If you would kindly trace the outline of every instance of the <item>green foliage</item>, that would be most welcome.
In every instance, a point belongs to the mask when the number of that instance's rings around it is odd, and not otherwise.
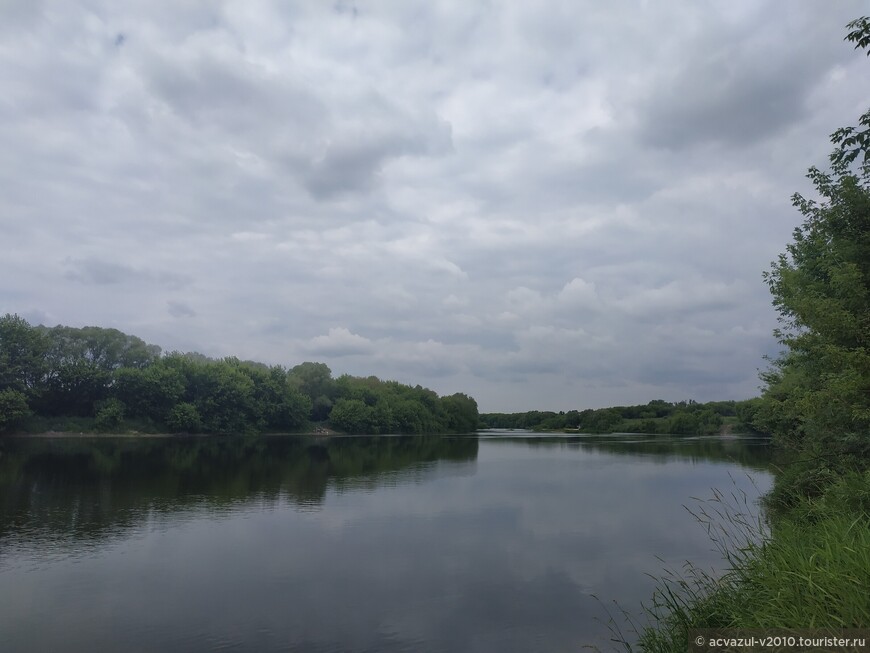
[[[763,401],[759,398],[755,398],[741,402],[735,406],[735,414],[738,420],[736,425],[736,429],[741,432],[764,432],[759,426],[757,422],[759,412]]]
[[[346,432],[356,434],[377,433],[378,427],[375,423],[373,412],[370,406],[360,399],[353,399],[339,398],[330,414],[330,422],[337,428]]]
[[[204,431],[222,434],[244,433],[252,428],[257,419],[254,402],[254,384],[250,377],[241,370],[237,361],[229,358],[223,361],[196,366],[193,382],[188,384],[191,397],[202,419]]]
[[[270,430],[292,430],[304,424],[311,413],[312,401],[297,388],[283,368],[277,366],[271,367],[246,365],[241,368],[251,379],[254,385],[254,409],[261,427]]]
[[[607,409],[598,410],[587,420],[583,424],[590,432],[599,433],[613,432],[623,419],[620,411],[614,408]]]
[[[35,404],[41,412],[58,415],[94,416],[94,404],[107,398],[112,377],[111,372],[86,359],[66,359],[52,369],[44,383]]]
[[[96,413],[94,422],[95,426],[98,430],[106,432],[117,431],[122,427],[125,413],[125,407],[123,403],[117,399],[112,398],[102,402]]]
[[[456,393],[456,394],[442,398],[441,403],[447,418],[447,429],[452,432],[457,433],[467,433],[474,432],[477,428],[479,415],[476,401],[472,398],[462,393]]]
[[[398,398],[391,403],[392,417],[396,432],[406,434],[420,434],[425,432],[424,421],[424,415],[420,407],[419,403],[409,398]]]
[[[57,366],[70,361],[85,361],[102,370],[109,371],[124,367],[141,368],[151,364],[159,357],[160,348],[146,343],[137,337],[125,334],[118,330],[96,327],[75,328],[58,325],[52,328],[36,327],[46,335],[51,344],[48,355],[51,364]]]
[[[30,415],[30,411],[25,394],[21,391],[10,388],[0,390],[0,433],[17,426],[24,419]]]
[[[532,429],[539,428],[550,428],[555,429],[564,428],[566,423],[559,414],[551,411],[529,411],[524,413],[488,413],[480,415],[480,423],[483,428]],[[582,412],[592,414],[592,410]]]
[[[314,421],[322,421],[328,418],[338,391],[336,383],[328,366],[322,363],[305,362],[293,367],[288,373],[289,382],[296,386],[300,393],[308,397],[311,403],[310,411],[310,418]]]
[[[321,396],[334,397],[336,390],[330,367],[322,363],[310,362],[305,362],[295,366],[289,370],[288,375],[291,380],[298,385],[300,390],[311,398]]]
[[[144,417],[160,421],[167,413],[184,395],[186,388],[186,380],[184,374],[176,367],[170,366],[163,360],[159,360],[146,368],[121,368],[115,372],[111,392],[113,396],[125,403],[131,416]]]
[[[310,417],[312,421],[323,421],[328,418],[334,405],[334,401],[330,398],[324,395],[320,395],[311,400],[311,404]]]
[[[181,402],[171,408],[166,418],[166,424],[173,433],[199,433],[202,429],[202,420],[196,407],[192,403]]]
[[[739,424],[738,410],[748,416],[746,405],[758,400],[734,401],[719,401],[702,404],[690,400],[674,403],[658,400],[654,400],[645,405],[621,406],[611,408],[575,410],[560,413],[536,411],[509,414],[491,413],[479,415],[479,422],[483,428],[508,428],[547,431],[573,429],[588,433],[602,433],[623,432],[657,434],[679,434],[708,435],[720,432],[725,418],[737,419],[738,432],[758,432],[758,427]]]
[[[689,565],[681,572],[669,572],[659,580],[658,588],[647,611],[651,624],[641,634],[638,645],[642,651],[660,653],[688,650],[687,630],[697,628],[858,628],[870,623],[870,566],[870,515],[865,510],[854,512],[856,496],[870,497],[870,476],[851,475],[836,491],[832,488],[825,500],[799,500],[791,516],[777,518],[770,533],[745,505],[724,505],[721,493],[713,500],[712,509],[703,508],[697,516],[723,554],[730,570],[721,578]],[[817,518],[810,520],[797,516],[813,512]]]
[[[831,140],[837,147],[831,155],[831,160],[835,165],[850,164],[860,157],[863,164],[867,164],[870,159],[870,110],[859,118],[859,127],[844,127],[839,129],[832,134]],[[846,26],[850,30],[845,39],[855,44],[856,49],[865,48],[870,57],[870,17],[861,17],[851,22]]]
[[[293,432],[305,426],[309,420],[330,421],[338,429],[358,433],[433,433],[473,431],[477,425],[477,406],[473,399],[460,393],[443,399],[430,390],[377,379],[344,376],[335,381],[327,365],[307,361],[288,370],[282,367],[231,358],[217,360],[195,353],[170,353],[162,356],[159,348],[116,330],[93,327],[32,327],[19,316],[7,315],[0,319],[0,387],[5,402],[0,407],[0,430],[23,420],[32,406],[40,424],[53,417],[51,430],[81,429],[119,430],[135,423],[136,429],[216,433]]]
[[[870,171],[868,130],[839,129],[831,138],[836,148],[831,156],[831,169],[827,173],[812,167],[808,174],[819,200],[808,199],[796,193],[792,201],[803,217],[803,222],[794,232],[793,241],[765,275],[782,324],[775,334],[786,349],[762,377],[767,386],[755,422],[770,430],[781,445],[797,450],[824,451],[826,455],[870,454]],[[866,17],[850,23],[848,39],[861,48],[870,43],[870,24]],[[870,111],[859,122],[870,129]]]
[[[48,341],[48,348],[44,355],[44,374],[36,406],[40,412],[57,415],[93,416],[95,403],[108,399],[115,371],[127,368],[138,369],[146,367],[156,360],[160,352],[159,348],[145,343],[139,338],[125,334],[115,329],[106,329],[98,327],[73,328],[60,325],[52,328],[38,327],[34,329]]]
[[[708,408],[697,411],[676,411],[669,421],[667,428],[670,433],[692,435],[706,435],[718,433],[722,422],[722,417]]]
[[[466,433],[475,431],[478,423],[477,405],[474,399],[460,393],[441,398],[434,392],[420,386],[411,387],[394,381],[383,381],[373,376],[364,378],[343,375],[335,381],[338,397],[329,416],[330,423],[336,428],[347,432],[376,434],[383,433],[419,434],[432,433]]]
[[[838,512],[849,515],[870,515],[870,470],[860,470],[852,463],[847,463],[838,457],[822,461],[811,459],[797,459],[784,467],[778,474],[774,488],[765,498],[765,504],[772,510],[772,514],[789,518],[800,523],[812,523]]]
[[[0,390],[13,389],[32,396],[47,371],[46,356],[50,343],[43,333],[28,324],[27,321],[17,315],[7,314],[0,318]]]

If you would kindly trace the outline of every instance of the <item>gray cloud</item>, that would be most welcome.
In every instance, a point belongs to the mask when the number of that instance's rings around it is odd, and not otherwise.
[[[370,353],[374,350],[373,343],[369,340],[342,327],[329,329],[328,334],[317,336],[311,339],[307,348],[310,353],[336,358]]]
[[[198,314],[187,304],[183,302],[173,300],[167,301],[167,309],[170,315],[177,318],[194,317]]]
[[[176,289],[186,286],[191,280],[183,275],[171,272],[139,269],[123,264],[115,263],[94,258],[80,260],[72,259],[67,259],[66,264],[69,270],[63,275],[66,279],[86,284],[103,285],[116,285],[134,283],[146,283]]]
[[[7,310],[54,323],[111,325],[165,347],[290,365],[315,358],[338,373],[369,374],[476,396],[484,410],[564,409],[665,399],[741,398],[756,393],[763,354],[775,351],[775,317],[761,274],[789,240],[798,219],[787,198],[805,188],[805,168],[826,162],[829,132],[853,121],[866,109],[866,59],[842,41],[845,23],[862,12],[860,3],[782,8],[772,2],[618,7],[581,3],[404,3],[396,5],[174,2],[95,2],[82,5],[53,1],[2,5],[0,132],[0,221],[5,247],[0,262],[0,304]]]
[[[719,32],[712,34],[708,31],[694,38],[680,60],[672,62],[672,68],[654,76],[655,85],[645,107],[642,103],[641,137],[652,145],[678,149],[704,143],[719,143],[739,146],[759,142],[784,131],[807,114],[809,96],[823,77],[837,66],[848,62],[851,56],[846,48],[838,47],[843,33],[826,21],[820,24],[809,14],[793,16],[791,22],[765,8],[756,12],[750,12],[737,23],[725,24]],[[793,40],[806,39],[810,33],[817,46],[812,48],[798,48]]]
[[[342,135],[339,141],[328,145],[322,155],[314,162],[305,176],[304,184],[314,197],[321,199],[356,191],[364,191],[369,189],[383,166],[389,159],[409,155],[419,155],[444,152],[449,148],[449,127],[435,123],[431,129],[435,131],[431,135],[411,130],[405,133],[395,131],[380,134],[364,133]],[[371,125],[366,126],[367,131],[371,129]]]

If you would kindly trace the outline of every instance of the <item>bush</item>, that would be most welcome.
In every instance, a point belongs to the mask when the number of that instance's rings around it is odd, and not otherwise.
[[[125,411],[125,406],[119,399],[108,399],[100,404],[95,416],[94,424],[97,430],[106,432],[111,431],[118,430],[123,423]]]
[[[166,424],[172,432],[178,433],[182,433],[186,432],[193,433],[199,432],[202,428],[202,422],[198,410],[193,404],[187,403],[179,403],[171,409],[166,419]]]
[[[20,423],[22,420],[30,415],[30,410],[25,395],[19,391],[8,388],[0,392],[0,432],[10,429]]]

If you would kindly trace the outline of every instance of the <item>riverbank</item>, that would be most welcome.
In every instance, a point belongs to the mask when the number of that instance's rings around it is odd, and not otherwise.
[[[717,579],[691,566],[686,574],[664,576],[646,612],[651,624],[639,634],[638,648],[648,653],[685,652],[688,648],[688,630],[698,628],[857,628],[870,626],[870,498],[870,471],[851,470],[833,482],[818,496],[811,498],[788,491],[768,495],[769,516],[766,533],[746,531],[753,526],[734,510],[719,511],[710,536],[721,548],[731,570]],[[721,535],[731,532],[743,533],[740,538]]]
[[[18,432],[0,435],[0,439],[5,438],[167,438],[190,437],[228,437],[224,435],[209,433],[176,433],[128,431],[109,432],[97,431],[71,431],[49,430],[37,432]],[[324,427],[317,427],[297,432],[268,432],[257,434],[263,436],[294,436],[327,437],[341,435],[340,432]]]
[[[5,438],[139,438],[143,437],[148,438],[167,438],[176,437],[176,435],[167,433],[149,433],[129,432],[117,433],[95,432],[73,431],[46,431],[44,432],[21,432],[6,434],[0,437]]]

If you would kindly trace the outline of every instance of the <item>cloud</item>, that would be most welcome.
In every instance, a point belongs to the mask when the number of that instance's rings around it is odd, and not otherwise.
[[[338,328],[330,328],[328,334],[314,337],[308,342],[307,349],[310,353],[332,357],[342,357],[371,353],[373,349],[371,340],[350,332],[347,328],[340,327]]]
[[[183,302],[171,300],[167,302],[167,304],[169,314],[177,318],[194,317],[198,314],[194,311],[190,306]]]
[[[805,38],[805,32],[813,27],[804,21],[813,20],[808,13],[796,16],[791,24],[782,21],[774,30],[770,24],[782,17],[770,15],[768,6],[727,22],[716,33],[706,30],[688,39],[693,55],[675,62],[653,78],[653,87],[646,104],[642,106],[641,137],[652,145],[676,149],[707,143],[716,143],[740,146],[761,142],[786,130],[806,115],[810,95],[826,73],[850,56],[846,49],[836,47],[841,36],[826,23],[821,26],[818,48],[797,50],[789,40]],[[709,18],[716,20],[714,11]]]
[[[0,304],[7,310],[57,323],[110,325],[163,346],[289,365],[316,358],[338,373],[371,374],[477,397],[483,410],[565,409],[663,399],[741,398],[756,393],[762,356],[775,350],[775,315],[760,274],[785,246],[798,219],[788,199],[795,190],[806,190],[805,169],[826,162],[829,132],[854,121],[866,108],[866,59],[843,42],[845,23],[860,13],[858,4],[792,7],[785,14],[775,2],[618,6],[577,3],[434,3],[358,6],[278,3],[58,2],[9,2],[3,7],[0,94],[0,222],[5,246],[0,265]]]
[[[352,192],[369,190],[379,175],[384,165],[392,159],[407,156],[438,156],[449,152],[451,145],[450,127],[433,116],[427,116],[416,119],[403,114],[380,97],[361,98],[362,103],[370,106],[369,115],[364,117],[356,115],[330,137],[326,146],[312,162],[304,176],[304,185],[315,198],[324,199]]]
[[[574,278],[566,284],[559,293],[558,298],[559,301],[574,308],[595,308],[600,302],[594,283],[588,282],[580,278]]]
[[[654,317],[658,319],[663,314],[674,316],[690,313],[695,316],[707,311],[723,311],[736,308],[746,295],[746,289],[737,284],[729,284],[723,281],[708,282],[692,279],[673,280],[662,286],[644,288],[628,296],[619,299],[614,303],[615,307],[632,316]]]
[[[137,283],[147,283],[174,289],[179,289],[190,283],[190,279],[182,275],[171,272],[139,269],[123,264],[92,258],[86,259],[69,259],[65,262],[69,270],[63,275],[66,279],[86,284],[103,285],[119,285]]]

